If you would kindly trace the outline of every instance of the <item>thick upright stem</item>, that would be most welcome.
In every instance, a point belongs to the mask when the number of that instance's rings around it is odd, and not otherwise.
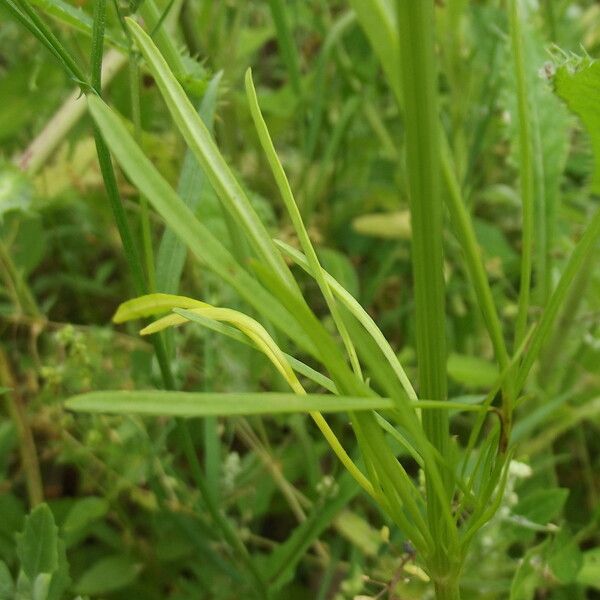
[[[412,224],[412,258],[415,295],[416,340],[419,375],[419,393],[422,398],[441,400],[447,399],[446,360],[445,290],[443,274],[443,213],[441,193],[440,143],[437,78],[434,44],[434,0],[397,0],[397,8],[400,42],[401,83],[404,94],[404,120],[406,139],[406,160]],[[440,499],[427,476],[427,503],[429,527],[435,544],[427,558],[432,575],[444,578],[453,571],[451,554],[456,532],[442,518],[444,507],[439,503],[451,500],[450,482],[446,482],[447,499]],[[449,441],[449,425],[447,411],[423,411],[423,425],[426,435],[443,456],[447,453]]]
[[[424,1],[398,0],[401,55],[401,65],[405,103],[406,154],[412,225],[412,255],[415,301],[419,390],[422,398],[441,400],[446,399],[446,349],[442,235],[442,206],[440,190],[439,129],[436,73],[433,42],[433,1]],[[437,448],[443,451],[448,444],[448,419],[445,411],[424,412],[423,420],[426,433]]]
[[[436,600],[460,600],[460,594],[457,579],[449,579],[442,582],[437,582],[435,585],[436,596]]]
[[[416,312],[417,349],[420,395],[425,398],[441,400],[446,399],[446,354],[442,235],[442,206],[440,190],[439,129],[436,71],[434,56],[433,1],[398,0],[398,7],[401,51],[401,66],[405,103],[406,156],[412,225],[412,257]],[[448,441],[448,421],[445,411],[432,411],[424,414],[424,425],[436,447],[443,449]]]

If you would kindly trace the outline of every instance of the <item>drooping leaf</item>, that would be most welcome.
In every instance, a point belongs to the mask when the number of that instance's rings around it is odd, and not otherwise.
[[[144,318],[170,311],[174,308],[195,308],[209,306],[205,303],[191,298],[172,294],[157,293],[153,294],[148,294],[122,303],[118,308],[113,318],[113,322],[120,323],[136,319]]]

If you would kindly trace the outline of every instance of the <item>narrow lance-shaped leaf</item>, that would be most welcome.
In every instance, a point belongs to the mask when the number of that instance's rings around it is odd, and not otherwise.
[[[82,412],[120,414],[136,414],[156,416],[174,416],[187,417],[271,414],[308,413],[317,411],[327,413],[367,410],[383,410],[393,408],[391,399],[376,397],[367,398],[312,394],[303,395],[270,392],[260,393],[238,394],[154,391],[109,391],[105,392],[99,391],[76,396],[66,401],[66,407],[71,410]]]
[[[232,325],[245,335],[270,361],[284,378],[292,390],[299,396],[305,396],[306,392],[284,354],[261,324],[252,318],[240,312],[231,309],[214,307],[208,304],[191,310],[196,314],[218,322],[222,321]],[[314,410],[308,412],[341,462],[364,490],[369,494],[373,496],[373,489],[371,484],[352,460],[320,412]],[[142,334],[154,333],[171,326],[180,324],[187,319],[180,314],[171,314],[156,321],[142,330]],[[169,302],[178,302],[177,297],[159,294],[162,306]],[[144,310],[148,310],[148,297],[137,299],[138,304],[142,304]],[[188,305],[194,302],[187,298],[183,298],[183,303]]]
[[[417,396],[411,383],[391,346],[372,318],[360,304],[339,282],[323,269],[322,270],[324,279],[337,299],[344,305],[361,324],[378,345],[382,353],[390,365],[411,400],[416,400]],[[276,239],[276,244],[284,254],[308,273],[313,274],[306,256],[294,248]]]
[[[186,245],[168,227],[164,234],[159,247],[156,264],[156,274],[157,286],[160,291],[171,293],[177,293],[186,257]],[[185,155],[177,189],[177,193],[187,206],[194,210],[198,203],[202,191],[207,187],[205,175],[192,152],[188,149]],[[211,129],[216,105],[219,86],[222,76],[222,70],[212,78],[207,88],[199,108],[199,114],[207,128]]]
[[[297,323],[273,296],[268,292],[244,269],[235,260],[228,251],[194,215],[178,196],[137,145],[118,116],[98,96],[90,95],[87,99],[90,111],[110,149],[125,172],[171,228],[189,248],[201,265],[210,269],[230,285],[246,300],[262,314],[302,347],[315,354],[316,352],[305,334]]]
[[[165,100],[167,106],[178,128],[202,167],[211,184],[224,206],[243,229],[261,260],[270,266],[287,287],[299,295],[299,289],[289,270],[274,247],[270,237],[240,185],[235,178],[207,129],[164,59],[150,38],[134,20],[126,19],[129,29],[148,65]]]
[[[294,198],[285,172],[276,152],[265,122],[259,107],[250,69],[248,69],[245,76],[246,91],[254,124],[267,159],[287,211],[305,254],[312,274],[316,281],[324,297],[335,324],[343,341],[353,369],[357,376],[362,377],[360,364],[356,352],[337,307],[336,302],[330,289],[314,249]]]

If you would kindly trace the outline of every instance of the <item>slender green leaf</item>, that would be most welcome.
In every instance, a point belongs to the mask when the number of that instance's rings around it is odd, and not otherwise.
[[[523,10],[521,0],[509,0],[509,14],[511,42],[517,85],[518,113],[519,125],[520,187],[522,206],[522,239],[521,268],[517,319],[515,327],[515,347],[520,345],[525,335],[528,321],[531,289],[532,263],[534,239],[534,166],[532,129],[529,91],[525,69],[524,43],[522,30]]]
[[[415,400],[417,396],[404,370],[391,346],[372,318],[356,299],[327,272],[321,269],[326,283],[337,298],[359,322],[373,339],[379,348],[410,399]],[[313,274],[306,256],[294,248],[279,240],[275,240],[276,244],[283,253],[309,274]]]
[[[157,83],[175,123],[198,161],[224,206],[246,233],[259,257],[274,270],[277,275],[290,289],[299,294],[297,286],[281,257],[274,247],[269,235],[242,188],[234,176],[207,129],[164,59],[150,38],[134,20],[127,19],[128,26]]]
[[[169,293],[177,293],[186,255],[186,246],[171,229],[167,228],[161,241],[157,255],[156,272],[157,287],[161,291]],[[180,176],[177,191],[179,196],[187,206],[194,210],[198,203],[201,191],[206,187],[206,177],[191,151],[187,150]],[[218,91],[222,76],[222,70],[213,77],[208,86],[199,108],[199,114],[208,129],[212,130]]]
[[[125,172],[165,220],[167,224],[190,249],[200,264],[210,269],[233,287],[236,291],[262,314],[302,347],[314,353],[312,345],[294,319],[290,318],[289,313],[244,269],[237,263],[229,252],[193,214],[159,173],[135,142],[118,116],[100,99],[94,96],[88,96],[90,112],[101,130],[106,141]]]
[[[235,393],[207,393],[156,391],[105,391],[99,391],[76,396],[66,401],[66,405],[68,409],[80,412],[122,414],[165,415],[187,417],[265,414],[306,413],[315,411],[329,413],[367,410],[383,410],[393,408],[393,403],[390,399],[373,396],[368,398],[314,394],[302,395],[270,392],[241,394]]]
[[[276,152],[265,122],[259,107],[250,69],[248,69],[245,76],[247,98],[250,106],[250,111],[263,149],[284,203],[309,264],[311,273],[315,279],[324,297],[330,312],[342,339],[353,369],[358,377],[362,377],[360,364],[353,344],[349,336],[334,299],[328,283],[303,221],[284,170]]]

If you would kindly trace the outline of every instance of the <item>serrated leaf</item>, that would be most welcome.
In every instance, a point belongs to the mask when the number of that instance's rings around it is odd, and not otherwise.
[[[47,600],[62,600],[64,593],[71,583],[71,579],[69,575],[69,567],[67,559],[65,541],[59,538],[57,546],[58,556],[58,567],[52,574],[49,590],[47,596]]]
[[[555,89],[558,96],[564,100],[569,108],[580,118],[590,137],[595,159],[595,167],[592,182],[592,191],[600,194],[600,112],[598,108],[600,100],[600,62],[593,61],[588,58],[584,58],[576,65],[571,61],[557,69],[554,79]]]

